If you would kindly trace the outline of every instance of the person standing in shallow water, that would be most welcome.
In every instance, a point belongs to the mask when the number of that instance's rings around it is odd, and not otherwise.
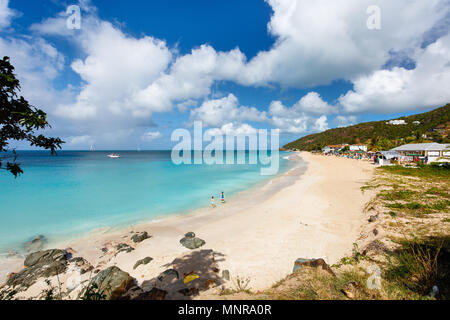
[[[225,201],[224,192],[221,192],[221,203],[223,203],[224,205]]]
[[[211,204],[211,208],[215,208],[214,196],[212,196],[210,204]]]

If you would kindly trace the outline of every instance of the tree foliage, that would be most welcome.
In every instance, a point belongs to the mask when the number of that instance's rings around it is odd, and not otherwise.
[[[11,65],[9,57],[4,57],[0,62],[0,169],[8,171],[16,177],[24,172],[16,161],[17,155],[14,149],[9,150],[9,144],[11,140],[19,141],[23,140],[29,142],[31,146],[39,147],[51,151],[52,155],[56,154],[56,150],[61,148],[61,146],[64,142],[59,138],[44,137],[44,135],[36,132],[50,127],[47,121],[47,117],[45,112],[35,107],[30,105],[24,97],[19,95],[20,89],[20,84],[14,73],[14,67]]]

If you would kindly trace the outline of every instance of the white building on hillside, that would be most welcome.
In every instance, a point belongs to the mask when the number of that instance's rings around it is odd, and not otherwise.
[[[386,123],[386,124],[395,125],[405,125],[407,124],[405,120],[391,120],[387,122]]]

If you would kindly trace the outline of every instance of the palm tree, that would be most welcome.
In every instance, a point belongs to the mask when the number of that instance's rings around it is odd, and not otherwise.
[[[373,151],[375,152],[380,150],[381,148],[380,144],[381,140],[381,138],[379,136],[375,135],[370,139],[369,150],[369,151]]]

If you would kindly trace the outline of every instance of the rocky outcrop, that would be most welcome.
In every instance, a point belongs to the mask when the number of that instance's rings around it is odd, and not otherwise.
[[[192,250],[199,248],[207,243],[203,240],[199,238],[197,238],[193,232],[189,232],[185,234],[185,237],[180,240],[180,243],[185,247]]]
[[[335,276],[334,272],[332,270],[323,259],[304,259],[300,258],[295,261],[294,265],[293,272],[297,272],[299,270],[304,266],[316,268],[321,268],[326,271]]]
[[[24,262],[24,266],[27,267],[32,267],[39,264],[48,264],[53,262],[62,261],[66,261],[68,257],[68,253],[65,250],[53,249],[52,250],[40,251],[29,254],[26,258]]]
[[[33,253],[27,256],[24,263],[25,268],[19,272],[11,275],[7,281],[6,285],[12,287],[17,291],[21,291],[25,290],[35,283],[39,278],[43,277],[47,278],[55,275],[64,273],[66,270],[68,262],[68,253],[64,250],[53,249],[51,250],[41,251]]]
[[[141,265],[145,265],[149,263],[154,259],[150,257],[147,257],[143,259],[137,261],[133,268],[134,269],[135,269]]]
[[[146,231],[139,233],[132,236],[131,239],[134,243],[139,243],[149,238],[151,238],[150,237]]]
[[[119,268],[115,266],[112,266],[98,273],[91,281],[88,286],[88,288],[94,287],[103,295],[106,300],[117,300],[122,298],[126,294],[128,290],[134,286],[135,280],[127,273],[123,271]]]

